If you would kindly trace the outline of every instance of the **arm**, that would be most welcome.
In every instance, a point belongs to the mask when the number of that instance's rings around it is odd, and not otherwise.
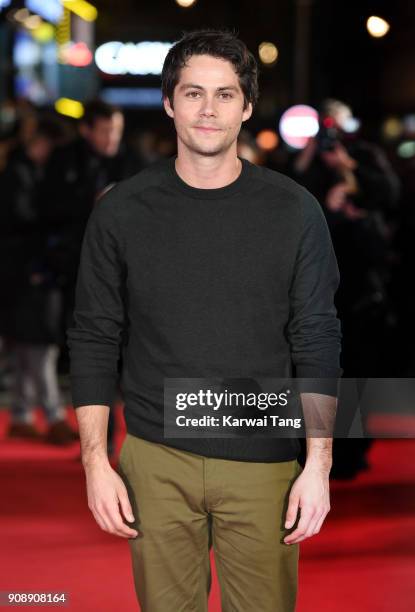
[[[291,488],[285,527],[292,528],[301,507],[301,517],[296,529],[283,540],[288,544],[296,543],[318,532],[330,508],[329,495],[329,477],[332,461],[332,440],[337,404],[337,384],[341,371],[339,362],[341,334],[340,325],[334,304],[334,298],[339,282],[339,273],[327,224],[320,205],[307,191],[303,203],[302,231],[290,294],[291,313],[287,328],[302,404],[307,440],[307,457],[304,469]]]
[[[126,488],[122,480],[109,463],[106,450],[106,440],[109,409],[115,401],[118,375],[117,367],[124,322],[123,288],[125,284],[121,237],[118,227],[112,199],[115,194],[109,194],[94,209],[90,216],[84,237],[77,280],[73,326],[66,331],[70,356],[70,377],[73,401],[80,430],[82,460],[86,475],[88,504],[99,526],[104,530],[123,537],[136,537],[137,531],[129,528],[123,521],[123,516],[130,521],[134,520]]]

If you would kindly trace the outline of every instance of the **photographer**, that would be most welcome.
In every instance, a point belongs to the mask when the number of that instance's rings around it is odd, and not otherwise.
[[[337,100],[329,99],[322,103],[319,132],[294,159],[291,169],[293,177],[310,190],[322,205],[331,233],[340,271],[341,281],[336,297],[336,303],[343,326],[343,340],[342,357],[345,376],[380,376],[387,365],[382,357],[385,353],[383,347],[388,328],[393,320],[393,313],[387,294],[387,288],[391,272],[391,232],[389,223],[395,210],[399,194],[399,181],[382,150],[377,146],[362,140],[349,131],[353,120],[351,108]]]

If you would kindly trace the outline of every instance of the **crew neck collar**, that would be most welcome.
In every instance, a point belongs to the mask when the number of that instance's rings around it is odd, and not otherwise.
[[[251,169],[250,162],[238,156],[241,162],[241,172],[235,180],[228,184],[222,187],[209,189],[207,188],[197,188],[190,185],[183,180],[176,171],[175,163],[177,155],[168,158],[167,168],[169,179],[175,187],[190,197],[201,199],[219,199],[228,197],[245,190],[249,183],[249,177]]]

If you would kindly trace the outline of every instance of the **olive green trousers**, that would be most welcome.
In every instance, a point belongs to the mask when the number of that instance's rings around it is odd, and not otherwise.
[[[211,578],[209,550],[213,546],[216,569],[221,590],[222,612],[292,612],[295,608],[297,591],[299,544],[285,545],[282,539],[297,526],[298,519],[290,531],[284,528],[290,488],[302,469],[297,460],[269,463],[249,462],[209,458],[149,441],[127,434],[121,450],[118,472],[126,485],[136,522],[127,524],[142,531],[142,536],[129,540],[136,594],[142,612],[207,612]]]

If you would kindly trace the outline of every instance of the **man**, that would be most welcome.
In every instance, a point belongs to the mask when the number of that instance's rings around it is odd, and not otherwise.
[[[356,377],[361,380],[356,390],[361,396],[364,377],[380,377],[391,371],[391,355],[396,362],[393,344],[396,330],[393,322],[395,318],[394,309],[389,293],[393,259],[390,222],[398,203],[400,189],[399,180],[385,154],[379,146],[362,139],[359,132],[349,130],[355,122],[351,108],[342,101],[330,98],[323,101],[320,107],[321,129],[316,138],[310,138],[306,146],[293,160],[291,172],[292,177],[309,190],[320,202],[330,230],[342,281],[336,296],[336,305],[342,324],[343,337],[342,352],[342,365],[345,377]],[[336,424],[338,433],[333,446],[332,478],[349,479],[368,467],[366,456],[372,443],[371,439],[345,438],[351,429],[359,402],[348,401],[352,409],[342,409],[348,400],[344,394],[344,404],[339,405],[339,417]],[[367,415],[362,408],[362,428],[367,432]]]
[[[79,123],[79,136],[72,142],[58,149],[52,158],[47,169],[47,179],[44,184],[42,198],[41,214],[43,223],[48,230],[51,257],[63,291],[63,328],[72,324],[76,278],[83,235],[87,221],[92,209],[101,196],[116,183],[135,174],[139,169],[137,158],[125,146],[122,141],[124,129],[124,116],[119,108],[98,100],[92,100],[85,105],[85,112]],[[113,412],[111,412],[109,421],[108,444],[108,454],[112,456],[113,448],[114,426]]]
[[[69,444],[80,438],[66,422],[66,411],[59,390],[57,372],[57,362],[59,355],[59,344],[63,342],[60,320],[60,292],[50,264],[43,226],[39,221],[39,194],[48,160],[53,151],[63,141],[64,133],[61,125],[52,118],[39,116],[32,133],[11,155],[1,179],[3,198],[2,210],[4,238],[1,242],[4,252],[1,258],[2,285],[8,288],[4,300],[9,313],[2,321],[2,333],[7,340],[14,371],[10,416],[9,437],[41,440],[58,445]],[[36,428],[34,408],[38,403],[42,406],[48,427],[45,435]]]
[[[73,400],[79,422],[89,506],[101,529],[129,539],[137,595],[142,611],[191,610],[206,611],[210,580],[209,549],[212,543],[222,592],[222,609],[227,612],[293,610],[296,598],[299,542],[319,531],[329,508],[330,439],[308,438],[308,457],[303,471],[297,461],[298,439],[163,437],[163,395],[171,379],[248,379],[290,376],[292,359],[299,377],[311,379],[309,399],[322,398],[323,410],[335,411],[336,395],[332,379],[338,376],[340,333],[332,298],[338,283],[337,267],[325,220],[317,201],[291,179],[236,157],[237,137],[242,123],[250,118],[257,96],[257,65],[244,43],[228,32],[204,30],[186,34],[168,53],[163,67],[162,87],[165,112],[173,119],[177,133],[177,156],[157,163],[115,188],[93,210],[85,236],[78,279],[74,327],[68,330]],[[123,348],[122,384],[128,433],[121,452],[119,474],[109,466],[104,449],[108,407],[114,399],[120,343]],[[302,517],[293,529],[300,507]]]
[[[118,108],[97,100],[85,104],[85,112],[79,123],[79,135],[74,141],[58,149],[51,158],[44,187],[43,202],[41,212],[56,245],[56,260],[66,281],[68,306],[73,311],[73,297],[83,235],[89,215],[98,198],[117,182],[135,174],[139,169],[134,158],[126,151],[122,141],[124,129],[124,116]]]

